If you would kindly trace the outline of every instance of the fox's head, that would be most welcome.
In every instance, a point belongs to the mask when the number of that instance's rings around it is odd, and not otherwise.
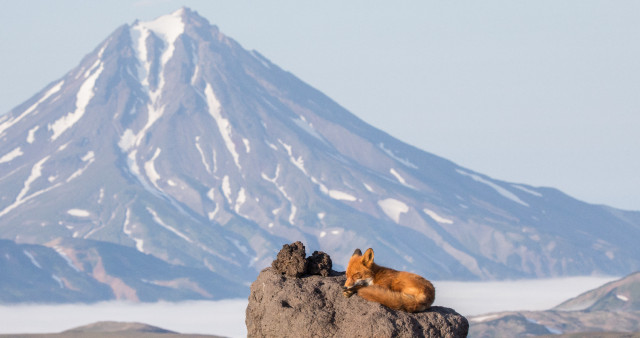
[[[371,268],[373,265],[374,254],[373,250],[370,248],[365,251],[364,256],[360,249],[356,249],[349,261],[346,272],[347,279],[344,286],[346,288],[351,288],[357,286],[371,285],[374,274]]]

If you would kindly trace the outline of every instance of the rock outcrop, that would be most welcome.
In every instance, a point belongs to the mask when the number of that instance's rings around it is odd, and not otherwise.
[[[272,268],[284,275],[290,277],[300,277],[306,273],[308,264],[306,258],[306,253],[304,245],[299,241],[291,244],[285,244],[278,254],[276,259],[272,263]]]
[[[314,269],[309,267],[311,261],[318,262],[325,267],[331,258],[324,253],[315,253],[306,260],[306,273],[297,278],[285,272],[297,269],[287,269],[281,262],[273,264],[282,270],[273,267],[264,269],[252,285],[246,315],[248,337],[467,337],[469,326],[467,319],[452,309],[435,306],[424,312],[413,314],[390,309],[374,302],[367,301],[356,295],[346,299],[342,294],[342,287],[346,279],[345,274],[321,268],[319,274],[310,274]],[[288,255],[291,251],[291,245],[285,245],[277,260]],[[296,258],[292,263],[299,267],[301,262]],[[303,243],[295,242],[296,252]],[[324,271],[327,276],[321,276]]]

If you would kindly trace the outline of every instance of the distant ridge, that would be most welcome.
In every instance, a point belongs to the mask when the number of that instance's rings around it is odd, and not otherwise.
[[[586,292],[555,307],[554,310],[567,311],[640,311],[640,271],[629,275],[623,278],[606,284],[598,288]]]
[[[102,321],[74,328],[63,332],[64,333],[87,333],[91,332],[112,333],[160,333],[164,334],[169,333],[178,333],[173,331],[168,330],[146,324],[135,322]]]
[[[471,326],[470,331],[470,337],[491,337],[512,336],[516,337],[550,335],[562,337],[577,337],[628,338],[640,336],[640,280],[640,271],[584,293],[557,306],[552,309],[544,311],[513,311],[485,314],[469,318]]]
[[[194,334],[183,334],[141,323],[133,322],[123,322],[105,321],[103,322],[98,322],[75,328],[59,333],[37,334],[0,334],[0,337],[23,338],[117,338],[211,338],[220,338],[222,336]]]

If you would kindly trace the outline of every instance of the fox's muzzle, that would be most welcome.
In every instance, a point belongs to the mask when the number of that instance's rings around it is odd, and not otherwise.
[[[358,280],[350,286],[343,286],[343,295],[348,298],[352,296],[353,294],[357,293],[360,288],[370,285],[370,281],[366,279],[360,279],[362,280]]]

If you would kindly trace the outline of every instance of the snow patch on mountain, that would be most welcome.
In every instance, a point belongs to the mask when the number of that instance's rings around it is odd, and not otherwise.
[[[160,190],[160,189],[157,182],[159,181],[161,177],[160,176],[155,167],[155,161],[161,152],[161,148],[157,148],[152,158],[148,161],[144,163],[144,166],[145,172],[149,180],[156,189]]]
[[[136,136],[131,129],[127,129],[120,138],[118,145],[121,150],[126,153],[127,152],[135,145],[136,141]]]
[[[140,171],[139,167],[137,163],[137,150],[133,150],[128,154],[127,159],[127,165],[129,169],[129,172],[137,178],[140,183],[145,184],[145,182],[142,177]]]
[[[160,60],[161,64],[158,71],[158,84],[156,90],[149,90],[150,99],[152,104],[155,105],[161,93],[165,83],[164,76],[164,68],[173,55],[175,50],[175,41],[180,35],[184,33],[185,26],[182,18],[183,10],[179,10],[169,15],[162,16],[152,21],[139,22],[131,28],[131,32],[132,38],[138,59],[142,65],[138,70],[139,79],[147,86],[149,86],[148,78],[151,68],[146,42],[151,34],[161,39],[164,45]]]
[[[453,224],[453,221],[449,219],[442,217],[435,212],[429,209],[425,208],[422,211],[430,217],[435,221],[442,224]]]
[[[237,214],[240,214],[240,209],[242,206],[246,201],[246,196],[245,189],[243,186],[240,190],[236,199],[236,201],[234,209]]]
[[[77,217],[84,218],[91,216],[91,214],[89,211],[82,209],[77,209],[73,208],[75,209],[69,209],[67,212],[69,215]]]
[[[6,130],[21,120],[39,107],[39,105],[61,89],[64,83],[64,79],[51,87],[40,99],[28,108],[21,114],[16,118],[7,120],[1,123],[0,124],[0,134],[1,136],[4,132]]]
[[[195,146],[199,153],[201,158],[201,160],[204,166],[206,171],[211,174],[212,174],[211,168],[207,162],[204,152],[200,144],[200,136],[196,136],[195,139]]]
[[[232,131],[231,125],[228,119],[222,117],[221,112],[221,105],[214,92],[211,85],[208,82],[205,89],[205,94],[210,115],[214,118],[221,136],[223,139],[227,149],[232,156],[235,164],[240,170],[239,156],[234,143],[231,137]]]
[[[363,186],[364,186],[366,190],[372,193],[376,193],[375,192],[372,187],[368,184],[363,182]]]
[[[33,265],[40,269],[42,269],[41,265],[37,261],[31,253],[26,250],[23,250],[23,252],[30,260]]]
[[[173,233],[179,237],[190,243],[194,243],[194,241],[183,233],[171,226],[165,223],[159,216],[156,211],[148,207],[146,209],[151,215],[155,223],[159,225],[165,229]]]
[[[76,107],[74,112],[69,113],[51,124],[48,125],[48,129],[52,131],[51,141],[54,141],[67,130],[80,120],[84,115],[88,104],[94,96],[95,92],[94,90],[96,82],[103,70],[103,63],[98,60],[87,72],[91,74],[86,79],[80,87],[76,95]]]
[[[50,276],[52,277],[51,278],[58,283],[58,284],[60,288],[64,288],[64,284],[61,278],[54,274]]]
[[[130,221],[130,216],[131,212],[128,208],[125,213],[125,220],[123,226],[123,233],[126,235],[135,242],[137,250],[144,253],[144,240],[133,236],[133,228]]]
[[[495,183],[485,179],[475,174],[470,173],[460,169],[455,170],[460,174],[472,178],[474,181],[485,184],[493,189],[501,195],[506,198],[524,206],[529,207],[527,203],[523,201],[519,198],[513,193]]]
[[[66,181],[67,183],[80,176],[84,173],[87,169],[95,160],[95,154],[93,151],[89,151],[80,159],[86,164],[81,168],[80,168],[73,173]]]
[[[35,133],[39,128],[40,126],[37,125],[29,130],[28,132],[27,139],[26,138],[27,143],[32,144],[35,140]]]
[[[249,139],[245,138],[242,139],[245,146],[246,152],[248,154],[250,153],[251,149],[251,147]]]
[[[143,86],[148,87],[149,85],[149,81],[148,76],[150,71],[151,65],[148,59],[148,55],[146,45],[146,41],[150,35],[150,31],[146,29],[141,25],[135,25],[130,29],[131,39],[133,43],[133,48],[136,54],[138,60],[137,69],[137,77],[140,81]]]
[[[327,231],[321,231],[318,236],[320,237],[318,238],[323,238],[327,236],[329,234],[334,236],[338,236],[344,232],[344,229],[342,228],[333,228],[331,229],[327,229]]]
[[[230,180],[228,175],[226,175],[223,177],[222,186],[223,194],[225,197],[229,205],[230,204],[232,203],[231,195],[232,193],[230,184]]]
[[[616,293],[616,298],[621,300],[625,302],[628,302],[629,300],[629,298],[623,295],[617,294]]]
[[[24,154],[21,149],[21,147],[18,147],[14,149],[1,157],[0,158],[0,164],[5,163],[7,163],[18,157],[23,155]]]
[[[306,175],[304,176],[310,177],[304,165],[304,160],[301,155],[297,157],[299,158],[295,158],[293,154],[292,146],[286,143],[279,139],[278,138],[279,143],[284,147],[289,157],[291,163],[293,164],[300,170]]]
[[[521,185],[513,184],[511,184],[511,186],[518,189],[528,193],[537,197],[542,197],[544,196],[540,193],[527,188]]]
[[[407,187],[413,189],[415,189],[415,187],[407,183],[405,179],[393,168],[392,167],[389,171],[396,179],[398,182]]]
[[[331,198],[338,200],[350,201],[351,202],[355,201],[358,199],[356,197],[348,193],[337,190],[330,190],[329,189],[328,194]]]
[[[290,208],[291,212],[288,219],[290,224],[294,224],[295,216],[297,212],[297,208],[294,204],[292,199],[287,193],[282,185],[278,184],[278,180],[280,176],[280,163],[276,168],[276,172],[273,178],[268,177],[266,174],[262,173],[261,174],[262,179],[273,184],[276,188],[289,203],[291,207]],[[278,214],[282,208],[277,208],[272,211],[274,216]]]
[[[166,15],[152,21],[142,22],[138,22],[131,27],[130,32],[133,49],[138,60],[137,73],[138,79],[146,90],[149,98],[147,109],[148,119],[146,124],[135,136],[133,144],[137,147],[150,128],[164,113],[164,105],[160,104],[160,100],[165,83],[164,68],[173,55],[175,50],[175,41],[184,31],[185,27],[182,18],[183,10],[179,10],[170,15]],[[158,82],[155,89],[150,88],[149,76],[152,70],[152,66],[146,44],[152,34],[163,41],[163,48],[160,60],[160,64],[157,68],[157,73]],[[127,140],[122,142],[121,148],[126,149],[131,149],[131,134],[127,135]]]
[[[384,143],[379,143],[379,148],[385,152],[388,156],[404,165],[413,169],[418,169],[418,167],[407,159],[401,158],[400,157],[395,155],[393,151],[385,147]]]
[[[32,168],[29,176],[24,183],[23,187],[12,204],[8,206],[0,212],[0,217],[4,216],[9,212],[30,199],[48,190],[46,189],[42,191],[34,193],[30,196],[26,196],[30,189],[33,182],[42,176],[42,169],[43,165],[51,156],[46,156],[35,164]],[[50,189],[56,186],[49,187]]]
[[[153,32],[157,36],[163,40],[166,49],[162,56],[162,63],[164,66],[172,56],[175,49],[175,41],[180,35],[184,33],[185,27],[182,17],[184,13],[183,8],[169,15],[162,16],[152,21],[140,22],[139,25]]]
[[[308,134],[320,141],[326,145],[329,145],[326,141],[313,126],[310,122],[308,122],[304,116],[299,116],[299,118],[297,119],[293,119],[293,121],[300,129],[304,131]]]
[[[194,86],[196,83],[198,76],[200,73],[200,68],[198,60],[199,60],[197,49],[195,42],[191,41],[191,50],[192,48],[191,59],[192,63],[194,66],[194,70],[190,80],[191,85]]]
[[[384,213],[396,223],[399,223],[401,214],[405,213],[409,211],[408,205],[403,202],[396,199],[390,198],[378,201],[378,204]]]
[[[486,321],[495,319],[500,317],[504,315],[500,314],[491,314],[489,315],[477,316],[469,319],[471,320],[468,321],[475,323],[478,323]]]
[[[54,246],[53,249],[64,259],[68,266],[69,266],[74,270],[77,272],[80,272],[80,269],[77,267],[75,265],[71,259],[64,251],[64,249],[58,246]]]
[[[242,254],[246,256],[250,256],[249,249],[245,246],[241,244],[239,240],[230,237],[226,237]]]

